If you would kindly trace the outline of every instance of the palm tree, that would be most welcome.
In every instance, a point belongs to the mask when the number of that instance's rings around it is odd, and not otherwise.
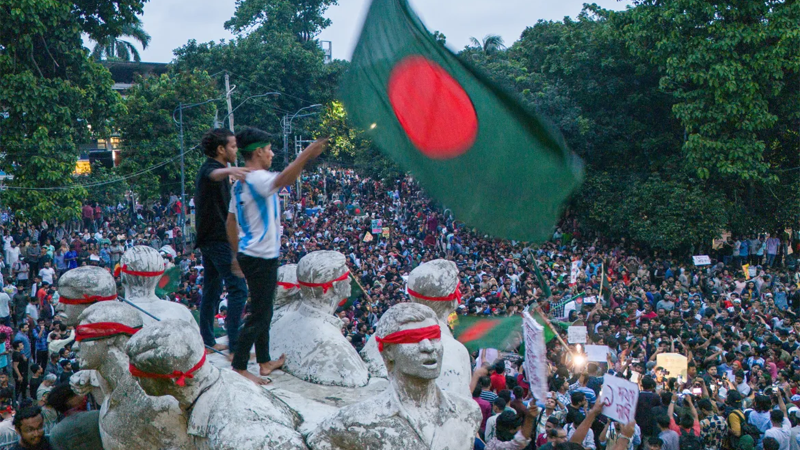
[[[505,49],[504,41],[502,37],[498,35],[489,34],[484,37],[482,41],[481,41],[474,37],[470,38],[471,45],[486,54],[492,54]]]
[[[137,18],[135,22],[125,25],[122,29],[120,36],[109,36],[97,42],[94,47],[91,55],[95,60],[108,59],[116,59],[125,61],[129,61],[132,59],[137,62],[141,61],[140,54],[134,45],[130,42],[118,38],[123,37],[129,37],[141,44],[143,49],[146,49],[152,37],[143,29],[141,20]]]

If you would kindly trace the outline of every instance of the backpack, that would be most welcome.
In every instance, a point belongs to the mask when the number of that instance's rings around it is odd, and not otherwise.
[[[748,435],[752,437],[754,442],[758,442],[761,437],[761,431],[755,426],[749,423],[747,419],[749,418],[740,410],[735,410],[731,412],[740,418],[741,436]],[[730,448],[736,448],[740,437],[737,437],[729,431],[728,436],[729,438]]]
[[[681,429],[679,441],[679,445],[681,450],[703,450],[703,447],[700,438],[691,431],[687,433],[685,430]]]

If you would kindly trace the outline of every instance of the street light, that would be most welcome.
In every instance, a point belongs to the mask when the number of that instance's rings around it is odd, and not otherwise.
[[[298,115],[302,111],[309,109],[324,106],[321,104],[314,104],[302,108],[297,111],[287,120],[287,116],[285,115],[282,120],[283,124],[284,163],[284,167],[288,166],[288,136],[291,131],[291,123]],[[301,198],[302,175],[300,175],[297,180],[297,198],[299,202]],[[317,113],[313,113],[300,116],[300,117],[304,117],[312,115]]]

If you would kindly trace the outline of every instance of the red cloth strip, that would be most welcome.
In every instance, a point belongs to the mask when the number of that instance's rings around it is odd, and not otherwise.
[[[316,288],[314,287],[320,287],[323,289],[323,293],[327,293],[327,291],[333,287],[333,283],[335,282],[347,280],[349,277],[349,272],[345,272],[342,276],[330,281],[322,283],[309,283],[298,280],[298,284],[301,286]]]
[[[145,372],[138,369],[131,363],[129,366],[130,373],[135,377],[140,378],[163,379],[175,379],[178,386],[183,387],[185,386],[185,380],[188,378],[194,378],[193,373],[200,369],[206,361],[205,352],[200,361],[193,367],[186,372],[174,371],[170,374],[158,374]]]
[[[384,347],[384,344],[397,344],[418,343],[426,339],[441,339],[441,330],[438,324],[433,326],[399,331],[388,335],[383,338],[376,337],[378,343],[379,351],[383,351]]]
[[[430,301],[451,301],[456,300],[460,303],[462,298],[462,294],[460,290],[460,281],[456,287],[455,291],[451,294],[447,296],[443,297],[431,297],[425,296],[408,288],[408,293],[412,296],[419,299]]]
[[[76,328],[76,335],[75,340],[79,342],[86,339],[93,339],[117,336],[118,335],[125,335],[132,336],[138,332],[142,327],[134,328],[118,323],[110,322],[100,322],[83,325],[78,325]]]
[[[84,294],[82,298],[75,299],[73,298],[59,297],[59,303],[69,304],[73,305],[86,304],[92,304],[97,302],[106,301],[116,300],[118,295],[114,294],[109,296],[89,295]]]
[[[278,282],[277,285],[287,290],[294,288],[298,288],[301,286],[298,284],[291,283],[285,282]]]
[[[155,277],[163,275],[163,273],[166,271],[164,270],[152,272],[138,271],[129,270],[127,265],[123,265],[116,268],[114,275],[119,277],[120,272],[128,274],[133,276],[150,277]]]

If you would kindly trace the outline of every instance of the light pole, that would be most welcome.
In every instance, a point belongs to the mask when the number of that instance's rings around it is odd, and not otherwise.
[[[180,155],[181,175],[181,226],[183,237],[183,243],[185,246],[186,240],[186,217],[185,172],[185,159],[184,138],[183,115],[183,110],[207,104],[216,101],[222,100],[226,98],[225,96],[208,100],[201,102],[185,105],[181,102],[173,113],[173,119],[179,126]],[[178,113],[178,119],[175,118],[175,113]]]
[[[284,159],[285,167],[288,166],[288,137],[291,132],[291,123],[298,115],[302,111],[309,109],[324,106],[321,104],[315,104],[301,108],[290,117],[286,115],[283,117],[282,121],[284,152]],[[298,202],[301,198],[300,196],[301,192],[301,180],[302,176],[299,176],[297,182],[297,196]],[[304,117],[308,115],[304,115],[299,117]]]

